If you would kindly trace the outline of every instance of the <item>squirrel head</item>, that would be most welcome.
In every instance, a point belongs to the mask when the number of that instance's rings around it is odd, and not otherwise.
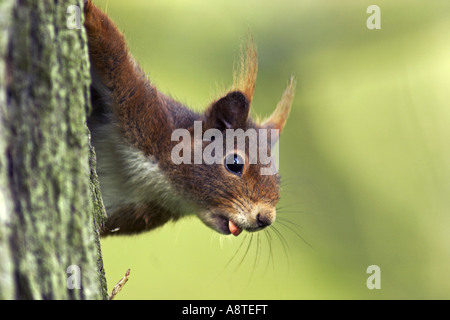
[[[295,83],[292,77],[272,115],[260,122],[254,121],[250,115],[250,107],[255,86],[257,67],[256,51],[253,45],[247,44],[246,56],[241,59],[241,72],[237,73],[234,87],[225,95],[211,104],[202,115],[202,119],[188,129],[181,143],[177,138],[171,155],[179,156],[182,152],[185,161],[173,166],[168,172],[175,185],[182,187],[180,191],[196,205],[199,218],[208,226],[221,233],[238,235],[242,230],[251,231],[258,231],[270,225],[275,221],[277,204],[280,198],[280,178],[274,162],[275,150],[274,146],[287,120],[293,98]]]

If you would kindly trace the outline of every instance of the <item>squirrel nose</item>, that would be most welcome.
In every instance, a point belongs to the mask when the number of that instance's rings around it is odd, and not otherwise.
[[[272,222],[270,216],[259,213],[258,213],[256,217],[257,223],[260,228],[263,228],[269,226]]]

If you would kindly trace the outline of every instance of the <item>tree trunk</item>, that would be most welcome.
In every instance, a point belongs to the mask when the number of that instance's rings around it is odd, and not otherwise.
[[[86,114],[90,104],[89,86],[90,80],[87,44],[81,16],[81,29],[68,27],[68,7],[75,4],[82,9],[82,1],[44,0],[0,0],[0,299],[106,299],[107,292],[99,241],[99,231],[105,214],[96,180],[95,165],[95,155],[90,147],[89,134],[86,124]]]

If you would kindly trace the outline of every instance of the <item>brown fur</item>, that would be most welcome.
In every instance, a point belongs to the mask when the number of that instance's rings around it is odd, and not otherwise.
[[[275,206],[280,198],[279,175],[261,176],[260,171],[262,164],[245,165],[243,174],[239,176],[229,173],[223,164],[188,164],[174,165],[171,160],[171,150],[179,142],[171,141],[171,134],[175,128],[185,128],[192,131],[195,119],[203,122],[203,130],[210,128],[219,128],[225,135],[225,129],[273,128],[282,130],[287,119],[294,92],[294,81],[290,81],[274,113],[261,124],[255,123],[251,118],[249,113],[255,87],[258,66],[256,49],[251,38],[247,42],[246,49],[239,63],[239,68],[235,75],[233,88],[227,95],[216,100],[201,114],[196,113],[158,91],[148,80],[127,49],[124,37],[110,19],[89,1],[85,6],[86,23],[90,58],[94,73],[98,74],[101,81],[107,89],[111,105],[106,107],[113,116],[100,121],[112,121],[118,125],[125,141],[143,152],[145,156],[155,158],[158,166],[179,196],[196,209],[206,213],[205,224],[209,217],[216,218],[220,216],[234,221],[239,214],[247,217],[243,227],[249,231],[258,230],[256,208],[260,208],[270,223],[274,220]],[[151,230],[162,225],[171,220],[177,220],[181,215],[160,203],[143,201],[138,203],[125,204],[108,213],[107,229],[104,235],[118,228],[113,234],[128,234]],[[94,110],[101,103],[93,98]],[[102,92],[94,92],[93,96],[102,96]],[[248,161],[248,149],[243,151]],[[204,142],[203,147],[207,146],[209,142]],[[95,120],[90,123],[97,125]]]
[[[181,216],[173,216],[171,212],[155,203],[151,203],[146,203],[131,205],[126,205],[116,210],[107,220],[106,227],[107,232],[104,234],[114,234],[116,229],[118,234],[135,234],[152,230],[163,225],[169,221],[177,221]],[[152,215],[149,215],[150,211]]]

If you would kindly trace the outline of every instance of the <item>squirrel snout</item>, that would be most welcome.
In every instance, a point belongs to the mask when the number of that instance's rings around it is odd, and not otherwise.
[[[259,228],[264,228],[272,224],[275,220],[276,213],[275,208],[270,208],[263,206],[264,207],[259,206],[258,209],[256,216],[256,222]]]
[[[272,224],[272,221],[268,215],[264,214],[258,213],[256,217],[257,223],[260,228],[264,228]]]

